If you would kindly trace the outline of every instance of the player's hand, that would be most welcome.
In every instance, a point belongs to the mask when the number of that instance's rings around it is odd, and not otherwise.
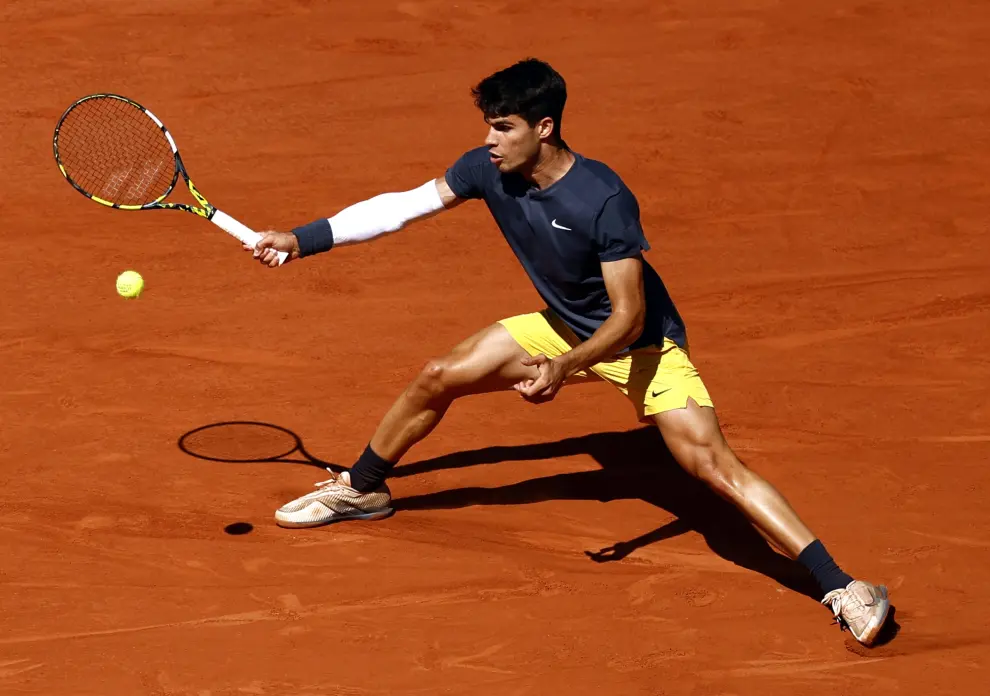
[[[277,252],[284,252],[288,253],[285,263],[299,258],[300,250],[297,237],[290,232],[265,231],[261,240],[255,246],[243,245],[244,249],[252,252],[254,257],[262,264],[273,268],[279,266]]]
[[[564,369],[556,362],[542,354],[534,356],[523,358],[522,364],[528,366],[537,366],[540,375],[535,379],[528,379],[515,384],[513,388],[527,400],[534,403],[543,403],[553,399],[562,385],[567,376]]]
[[[586,555],[595,562],[601,563],[620,560],[626,557],[635,549],[634,545],[628,542],[619,542],[611,546],[603,548],[597,551],[585,551]]]

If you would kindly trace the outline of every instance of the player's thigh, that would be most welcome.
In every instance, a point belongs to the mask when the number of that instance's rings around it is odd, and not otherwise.
[[[676,460],[691,474],[695,476],[705,477],[706,471],[716,467],[718,461],[725,460],[728,447],[721,429],[715,410],[712,406],[700,406],[693,398],[689,398],[686,406],[656,413],[651,417],[659,429],[669,450]]]
[[[539,374],[537,368],[521,363],[529,354],[512,336],[503,325],[496,323],[485,328],[458,344],[445,356],[431,362],[427,369],[439,373],[447,391],[456,394],[482,393],[509,389],[513,384],[526,379],[535,379]]]

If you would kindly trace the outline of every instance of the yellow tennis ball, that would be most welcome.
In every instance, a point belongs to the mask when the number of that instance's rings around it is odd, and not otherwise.
[[[117,277],[116,284],[116,289],[119,294],[126,298],[137,298],[141,293],[144,286],[144,281],[141,275],[135,271],[129,270],[122,273]]]

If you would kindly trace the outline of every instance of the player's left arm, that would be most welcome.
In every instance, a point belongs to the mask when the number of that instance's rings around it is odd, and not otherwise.
[[[518,384],[514,387],[525,397],[532,400],[547,400],[553,397],[566,378],[612,356],[636,341],[641,336],[645,326],[646,306],[642,258],[638,256],[601,263],[603,278],[612,307],[611,315],[599,327],[589,339],[571,350],[552,360],[542,355],[534,356],[523,360],[524,364],[537,366],[540,370],[540,377],[534,381]]]
[[[615,261],[601,263],[603,278],[612,308],[611,314],[588,340],[558,358],[562,362],[568,377],[612,356],[637,340],[642,334],[645,326],[646,308],[642,258],[638,256]]]

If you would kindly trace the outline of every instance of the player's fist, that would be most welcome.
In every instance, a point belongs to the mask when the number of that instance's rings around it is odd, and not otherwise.
[[[533,403],[542,403],[552,400],[556,395],[567,376],[566,372],[559,362],[549,358],[542,354],[534,356],[528,356],[522,359],[521,363],[528,367],[536,366],[539,372],[538,377],[522,380],[512,387],[527,400]]]
[[[261,263],[270,267],[275,267],[279,266],[278,257],[278,252],[286,252],[285,264],[299,257],[300,251],[297,237],[293,233],[266,231],[256,245],[252,246],[244,244],[244,249],[252,252],[254,257]]]

